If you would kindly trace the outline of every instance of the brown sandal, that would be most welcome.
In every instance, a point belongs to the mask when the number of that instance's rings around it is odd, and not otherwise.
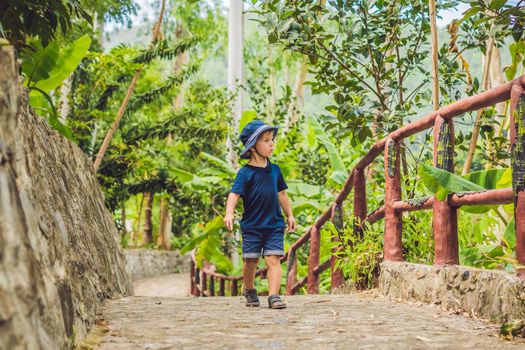
[[[283,300],[281,299],[280,295],[276,294],[274,294],[268,297],[269,308],[276,309],[283,309],[287,307]]]

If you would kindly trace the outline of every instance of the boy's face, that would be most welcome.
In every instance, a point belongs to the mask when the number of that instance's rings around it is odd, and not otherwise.
[[[273,153],[275,145],[275,140],[274,133],[272,130],[268,130],[259,136],[255,145],[255,148],[260,155],[269,158]]]

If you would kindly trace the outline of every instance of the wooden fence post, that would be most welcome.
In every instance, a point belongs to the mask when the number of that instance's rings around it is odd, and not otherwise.
[[[210,275],[209,293],[210,296],[215,296],[215,277],[212,275]]]
[[[518,269],[518,276],[525,279],[525,95],[524,88],[517,84],[512,87],[511,94],[510,121],[511,156],[512,172],[512,179],[514,198],[514,212],[516,236],[516,254],[519,264],[523,266]]]
[[[196,294],[195,281],[195,264],[193,260],[191,260],[190,267],[190,292],[192,296],[195,296]]]
[[[201,296],[202,294],[202,288],[200,292],[199,289],[197,287],[200,283],[201,279],[200,278],[200,269],[197,267],[196,266],[194,277],[195,275],[195,296]]]
[[[231,283],[231,296],[237,296],[238,294],[238,284],[237,280],[232,280]]]
[[[318,228],[314,224],[311,228],[309,256],[308,257],[308,269],[307,286],[307,290],[308,294],[319,294],[319,274],[314,273],[314,268],[319,265],[320,243],[320,233]]]
[[[296,251],[291,249],[288,254],[287,265],[287,273],[286,280],[285,295],[293,295],[293,293],[292,288],[295,283],[297,283],[297,266]]]
[[[219,290],[219,296],[225,296],[225,280],[224,278],[220,278],[219,283],[220,283]]]
[[[363,238],[363,232],[362,225],[367,216],[367,210],[366,187],[366,178],[364,173],[364,169],[354,169],[354,185],[353,183],[354,190],[354,232],[361,238]]]
[[[384,245],[384,260],[389,261],[403,261],[402,244],[402,213],[396,211],[392,206],[392,202],[401,200],[400,162],[400,144],[389,137],[385,144],[384,157],[385,179],[385,222]]]
[[[342,205],[338,205],[337,203],[334,203],[332,221],[335,228],[337,232],[338,237],[333,237],[332,240],[334,242],[339,242],[339,246],[337,246],[332,249],[331,263],[331,289],[338,288],[344,281],[344,276],[342,270],[339,268],[336,269],[335,266],[338,258],[336,254],[342,249],[342,236],[344,233],[344,214]]]
[[[435,258],[434,263],[438,265],[451,264],[459,264],[458,249],[457,208],[449,205],[447,199],[444,201],[439,201],[435,197],[433,208],[433,228],[435,248]],[[438,115],[435,121],[434,130],[433,155],[433,162],[435,167],[454,173],[454,128],[452,120],[446,120]]]
[[[203,297],[206,296],[207,288],[207,279],[206,274],[203,270],[201,280],[201,294]]]

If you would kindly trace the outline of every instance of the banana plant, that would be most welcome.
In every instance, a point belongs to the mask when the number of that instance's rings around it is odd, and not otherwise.
[[[29,46],[21,51],[20,56],[22,60],[22,71],[26,78],[23,83],[29,89],[29,100],[32,107],[36,110],[45,115],[49,115],[49,121],[52,127],[65,136],[71,139],[73,136],[71,130],[59,121],[55,106],[51,97],[51,93],[77,68],[81,61],[87,54],[91,43],[91,39],[88,35],[84,35],[66,47],[60,47],[57,40],[52,41],[45,47],[42,46],[41,42],[35,39],[29,42]]]
[[[298,216],[302,212],[308,210],[312,210],[318,214],[322,213],[329,203],[334,200],[334,195],[322,187],[308,184],[301,182],[292,181],[289,182],[287,191],[292,199],[292,209],[294,216]]]
[[[444,201],[450,193],[472,192],[483,191],[489,189],[502,188],[497,185],[508,169],[492,169],[475,172],[460,176],[438,168],[421,163],[419,174],[426,188],[436,196],[438,200]],[[498,205],[479,205],[475,206],[463,206],[459,209],[472,213],[484,213],[490,210],[498,207]]]
[[[475,191],[481,191],[489,189],[508,188],[511,184],[512,173],[510,168],[502,169],[492,169],[475,172],[460,176],[454,174],[422,163],[419,173],[426,188],[436,195],[437,199],[442,200],[446,199],[450,193],[455,193]],[[487,268],[494,268],[502,264],[507,268],[511,268],[514,263],[512,253],[516,243],[515,221],[513,217],[507,224],[500,243],[463,248],[460,252],[460,258],[463,264]],[[498,211],[498,205],[481,205],[477,206],[464,206],[460,207],[461,210],[472,213],[485,213],[490,210],[494,210],[500,218],[504,219]],[[513,207],[513,204],[507,205]]]
[[[313,136],[324,146],[328,154],[332,172],[328,180],[328,185],[333,186],[342,186],[348,177],[348,172],[335,146],[324,129],[315,116],[310,116],[308,119],[308,129],[312,131],[308,136],[310,144],[312,136]]]
[[[221,251],[223,238],[224,224],[221,216],[217,216],[207,223],[203,228],[196,226],[196,236],[181,249],[180,253],[183,254],[195,249],[195,257],[198,267],[202,268],[204,260],[216,265],[218,271],[222,273],[229,274],[233,271],[234,267],[230,259]]]

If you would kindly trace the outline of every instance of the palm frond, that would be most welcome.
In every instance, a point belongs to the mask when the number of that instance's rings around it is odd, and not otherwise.
[[[143,123],[128,129],[123,134],[123,138],[127,145],[137,145],[141,140],[152,139],[164,139],[170,134],[175,134],[177,138],[186,139],[191,139],[198,138],[210,140],[210,142],[222,138],[222,131],[214,128],[213,125],[201,125],[189,124],[186,120],[193,120],[197,119],[197,111],[190,109],[185,109],[180,111],[172,112],[169,117],[161,121],[155,122],[149,122]]]
[[[169,91],[175,87],[180,86],[180,84],[196,73],[198,69],[198,65],[191,65],[180,74],[176,76],[170,77],[167,80],[165,84],[153,90],[136,96],[130,103],[126,110],[126,115],[132,113],[138,110],[145,105],[151,103],[162,96]]]
[[[154,48],[142,51],[138,56],[133,59],[133,63],[140,63],[144,64],[148,63],[157,58],[166,59],[171,59],[175,57],[181,53],[196,45],[198,38],[194,36],[181,40],[174,45],[170,47],[167,40],[160,41]]]

